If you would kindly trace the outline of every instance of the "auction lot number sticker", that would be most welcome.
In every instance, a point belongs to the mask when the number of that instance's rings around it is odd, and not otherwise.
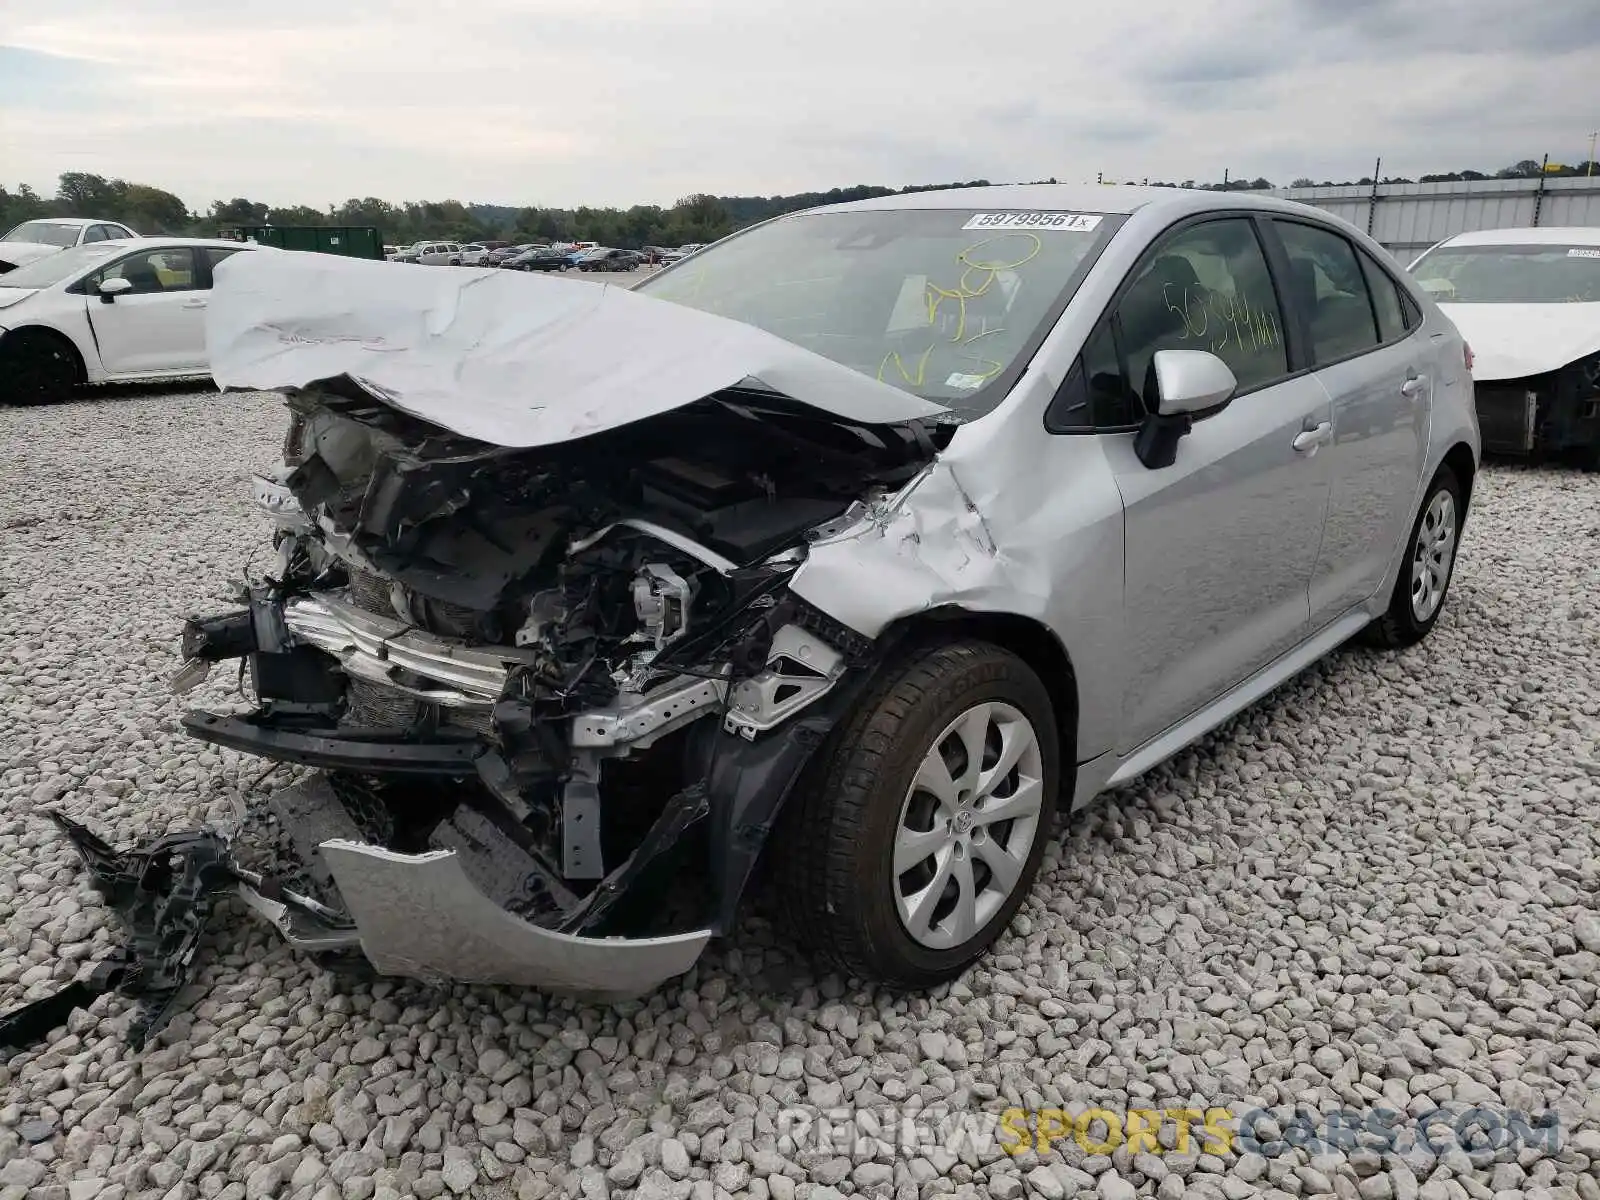
[[[1012,230],[1086,232],[1094,230],[1101,220],[1101,215],[1054,211],[1014,211],[994,213],[976,213],[961,227],[965,230]]]

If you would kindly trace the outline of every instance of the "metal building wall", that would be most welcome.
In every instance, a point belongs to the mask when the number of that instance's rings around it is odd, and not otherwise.
[[[1362,185],[1275,189],[1269,194],[1324,209],[1367,230],[1404,265],[1440,239],[1464,232],[1500,228],[1524,228],[1534,226],[1600,226],[1600,177],[1589,178],[1502,179],[1411,184]]]

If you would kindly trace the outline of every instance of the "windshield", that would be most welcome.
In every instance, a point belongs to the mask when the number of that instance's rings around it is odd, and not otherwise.
[[[52,245],[64,248],[71,247],[78,242],[79,226],[41,220],[24,222],[11,230],[1,240],[11,242],[28,242]]]
[[[948,209],[860,211],[789,216],[734,236],[643,282],[634,290],[751,324],[881,381],[946,405],[963,415],[976,415],[998,402],[999,394],[981,399],[976,393],[1008,370],[1077,282],[1090,253],[1115,229],[1117,218],[1061,212],[987,213]]]
[[[1529,245],[1444,246],[1424,255],[1411,269],[1416,280],[1439,303],[1565,303],[1600,302],[1600,246]]]
[[[0,274],[0,287],[9,288],[38,289],[51,286],[93,267],[125,246],[106,243],[94,243],[50,255],[5,274]]]

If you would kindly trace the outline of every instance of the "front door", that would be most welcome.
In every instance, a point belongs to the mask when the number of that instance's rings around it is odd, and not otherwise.
[[[113,375],[161,374],[188,370],[203,371],[206,365],[204,323],[207,292],[202,287],[191,248],[181,247],[139,251],[121,258],[90,278],[86,301],[90,323],[104,368]],[[133,287],[108,303],[98,293],[99,282],[113,278],[127,279]]]
[[[1135,270],[1121,298],[1084,351],[1086,374],[1102,389],[1116,376],[1137,409],[1151,399],[1150,361],[1159,349],[1207,349],[1228,363],[1240,384],[1234,398],[1219,414],[1197,421],[1180,443],[1172,466],[1151,470],[1136,458],[1131,434],[1105,438],[1106,450],[1125,508],[1125,632],[1128,671],[1119,751],[1130,751],[1191,714],[1305,639],[1309,631],[1309,586],[1325,519],[1330,475],[1323,447],[1331,433],[1331,405],[1322,387],[1306,373],[1292,376],[1283,335],[1284,318],[1255,223],[1242,215],[1188,224],[1162,238]]]

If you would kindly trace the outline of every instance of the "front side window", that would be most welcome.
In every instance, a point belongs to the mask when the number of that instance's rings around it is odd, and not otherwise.
[[[1145,407],[1154,407],[1153,357],[1161,349],[1210,350],[1232,369],[1242,394],[1272,382],[1288,374],[1282,315],[1264,253],[1252,222],[1244,218],[1226,218],[1188,227],[1160,241],[1136,270],[1114,312],[1124,372],[1120,385],[1127,395],[1141,398]]]
[[[1319,365],[1359,354],[1381,344],[1373,306],[1355,250],[1347,239],[1321,227],[1279,220],[1275,222],[1289,260],[1288,290],[1307,325],[1314,362]]]
[[[965,209],[882,209],[791,215],[735,235],[646,280],[633,290],[750,324],[878,380],[945,405],[961,418],[977,416],[999,402],[1009,369],[1026,357],[1121,219],[1107,215],[1058,212],[981,213]]]
[[[97,274],[92,281],[91,290],[96,290],[101,282],[116,278],[126,279],[133,285],[132,294],[152,294],[191,290],[198,286],[191,250],[184,248],[168,248],[159,250],[143,251],[123,258]]]
[[[1439,303],[1580,303],[1600,301],[1600,246],[1553,245],[1497,245],[1443,246],[1428,252],[1411,267],[1411,275]]]

